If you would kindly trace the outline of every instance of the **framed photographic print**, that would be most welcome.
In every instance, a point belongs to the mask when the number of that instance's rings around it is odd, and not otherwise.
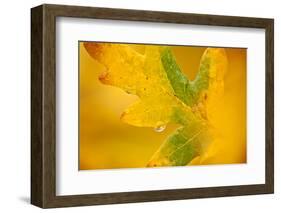
[[[31,9],[31,115],[31,204],[44,208],[169,200],[274,193],[274,156],[273,147],[274,137],[274,19],[192,14],[56,5],[42,5]]]

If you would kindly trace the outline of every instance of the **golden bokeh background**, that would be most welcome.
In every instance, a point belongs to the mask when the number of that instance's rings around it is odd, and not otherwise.
[[[120,121],[120,116],[125,109],[132,103],[138,99],[138,97],[126,93],[119,88],[102,84],[98,79],[99,74],[106,69],[100,64],[89,56],[84,47],[83,42],[79,42],[79,108],[79,170],[123,168],[141,168],[145,167],[148,161],[161,144],[177,127],[170,123],[163,132],[155,132],[152,128],[138,127],[131,126]],[[206,154],[193,160],[190,165],[222,164],[241,163],[246,163],[246,49],[234,48],[225,48],[228,60],[228,70],[225,76],[225,91],[221,102],[215,111],[215,118],[213,122],[218,130],[219,133],[216,139],[210,146]],[[171,46],[173,52],[179,65],[184,73],[191,80],[195,78],[199,65],[200,59],[206,47],[182,46]],[[144,45],[129,45],[143,54],[144,49]]]

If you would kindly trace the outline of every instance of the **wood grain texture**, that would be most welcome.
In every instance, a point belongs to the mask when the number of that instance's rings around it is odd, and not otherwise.
[[[31,203],[36,204],[34,205],[42,206],[43,202],[43,189],[42,185],[43,179],[42,157],[43,153],[42,128],[42,62],[43,56],[42,52],[43,48],[43,41],[42,43],[43,36],[42,11],[42,6],[34,9],[31,15]]]
[[[31,9],[31,119],[31,203],[37,206],[44,208],[74,206],[107,204],[171,200],[214,197],[273,193],[274,187],[274,92],[274,26],[273,19],[268,19],[241,17],[191,14],[163,12],[118,9],[83,7],[59,5],[42,5]],[[234,186],[187,189],[178,189],[151,191],[114,193],[82,195],[56,196],[56,86],[56,60],[55,53],[56,17],[88,18],[118,20],[189,24],[217,26],[245,27],[252,28],[263,28],[266,32],[266,130],[266,169],[266,183],[257,185]]]
[[[266,134],[265,138],[266,146],[265,154],[266,158],[266,184],[270,192],[274,193],[274,21],[272,20],[266,27],[266,59],[265,57],[266,65],[266,114],[265,118],[266,126]]]

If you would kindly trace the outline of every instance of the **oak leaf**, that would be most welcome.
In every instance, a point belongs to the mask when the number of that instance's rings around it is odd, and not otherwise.
[[[184,75],[177,63],[170,47],[150,45],[145,45],[145,50],[144,54],[140,54],[128,45],[123,44],[85,42],[84,46],[91,57],[106,67],[106,71],[98,77],[102,83],[118,87],[122,89],[127,93],[137,95],[140,99],[127,108],[120,117],[122,121],[134,126],[160,128],[165,126],[169,123],[175,123],[181,126],[171,135],[164,141],[160,147],[152,157],[147,166],[151,167],[158,166],[179,166],[186,165],[197,156],[201,155],[212,140],[211,127],[212,111],[218,100],[223,94],[224,82],[224,77],[227,67],[227,59],[226,54],[223,48],[207,48],[204,53],[201,59],[199,69],[195,80],[191,81]]]

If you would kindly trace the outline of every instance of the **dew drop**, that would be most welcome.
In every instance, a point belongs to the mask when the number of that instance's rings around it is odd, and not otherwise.
[[[154,131],[157,132],[163,132],[165,130],[166,126],[164,125],[160,126],[158,126],[154,128]]]

